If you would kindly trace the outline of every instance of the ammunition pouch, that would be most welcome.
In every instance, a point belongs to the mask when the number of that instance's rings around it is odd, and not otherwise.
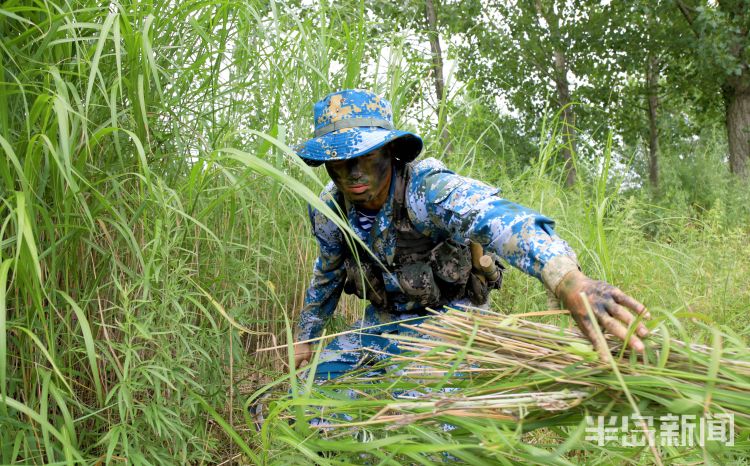
[[[346,278],[344,286],[344,291],[348,294],[354,294],[360,298],[368,300],[378,307],[384,308],[388,305],[386,292],[381,271],[377,265],[370,261],[362,260],[358,263],[353,257],[349,256],[344,260],[344,265],[346,272]]]
[[[470,254],[468,246],[458,244],[451,240],[447,240],[437,245],[430,253],[430,263],[432,264],[436,277],[446,283],[458,286],[465,284],[467,279],[467,275],[471,268]]]
[[[441,293],[432,269],[428,263],[417,263],[407,264],[403,266],[396,272],[400,286],[403,292],[414,301],[419,303],[423,306],[433,306],[441,301]]]

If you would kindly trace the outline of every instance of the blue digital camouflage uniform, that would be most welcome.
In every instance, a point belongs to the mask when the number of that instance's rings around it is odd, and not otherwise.
[[[412,173],[406,188],[406,203],[409,217],[416,230],[432,238],[436,244],[449,238],[463,244],[470,240],[481,244],[485,250],[496,254],[513,266],[541,280],[552,291],[564,274],[577,266],[575,254],[566,242],[554,233],[552,220],[529,209],[501,198],[497,189],[478,181],[455,174],[434,158],[412,163]],[[314,264],[313,277],[307,292],[298,327],[297,341],[319,337],[327,320],[335,310],[344,286],[346,275],[343,263],[347,248],[342,233],[335,224],[317,210],[310,210],[313,233],[319,243],[319,256]],[[420,305],[413,302],[397,303],[395,309],[387,311],[368,305],[363,319],[354,324],[354,328],[382,325],[377,328],[336,337],[323,349],[315,378],[334,378],[361,366],[377,355],[399,353],[395,342],[380,335],[411,332],[400,325],[391,322],[422,315]],[[396,236],[392,229],[394,186],[392,182],[388,200],[378,213],[369,233],[359,225],[355,209],[351,206],[347,214],[351,227],[384,265],[393,266]],[[321,199],[336,211],[336,187],[331,182],[321,194]],[[398,281],[394,274],[384,273],[385,286],[389,293],[400,293]]]

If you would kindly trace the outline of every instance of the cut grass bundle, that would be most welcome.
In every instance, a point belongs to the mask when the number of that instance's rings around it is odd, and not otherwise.
[[[396,361],[419,360],[420,367],[403,371],[409,376],[415,377],[451,375],[459,370],[463,377],[474,379],[472,385],[461,392],[461,396],[474,397],[478,401],[501,388],[504,393],[517,393],[533,388],[551,393],[566,389],[588,392],[584,407],[593,408],[601,406],[601,398],[627,403],[619,394],[626,389],[639,400],[648,401],[651,408],[657,406],[674,413],[722,412],[734,414],[737,427],[748,428],[750,424],[750,355],[742,340],[713,328],[713,341],[711,346],[689,343],[671,338],[665,326],[660,326],[649,340],[646,353],[640,356],[623,347],[622,342],[608,335],[606,339],[618,371],[599,361],[595,352],[577,329],[565,329],[524,319],[517,315],[505,315],[486,311],[452,310],[414,328],[429,338],[394,337],[402,341],[401,347],[414,353],[408,357],[394,357]],[[499,388],[493,381],[503,381]],[[396,404],[396,408],[403,409],[404,404]]]
[[[279,401],[274,414],[283,419],[286,406],[316,407],[311,415],[328,420],[318,427],[324,440],[319,446],[323,451],[345,438],[352,429],[374,431],[375,438],[406,433],[416,435],[411,440],[419,445],[417,431],[444,426],[446,431],[440,439],[447,453],[454,445],[461,445],[481,459],[521,459],[529,447],[524,441],[526,432],[536,438],[535,445],[550,436],[559,440],[553,462],[566,463],[568,454],[592,455],[605,449],[582,438],[588,423],[597,416],[660,418],[667,415],[704,417],[733,415],[733,442],[700,445],[697,438],[690,445],[665,447],[653,441],[636,449],[607,445],[605,455],[661,463],[677,458],[700,458],[708,454],[724,461],[746,454],[750,421],[750,355],[744,342],[730,333],[711,328],[713,339],[709,346],[672,339],[664,320],[657,319],[644,356],[631,352],[612,336],[605,337],[614,359],[609,363],[601,363],[596,352],[578,330],[528,320],[535,315],[565,314],[565,310],[511,315],[475,309],[440,312],[424,324],[412,327],[423,335],[419,337],[393,335],[405,352],[375,365],[383,374],[379,376],[357,374],[330,381],[298,397]],[[484,437],[500,436],[509,449],[501,454]],[[656,437],[660,422],[655,422],[647,427]]]

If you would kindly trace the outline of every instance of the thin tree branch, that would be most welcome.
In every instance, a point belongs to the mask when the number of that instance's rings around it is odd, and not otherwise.
[[[675,3],[690,27],[691,31],[693,32],[696,37],[701,37],[695,25],[695,18],[690,9],[682,0],[676,0]]]

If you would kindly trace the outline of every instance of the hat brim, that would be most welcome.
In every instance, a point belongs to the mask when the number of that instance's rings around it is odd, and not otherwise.
[[[345,160],[355,158],[364,155],[389,143],[393,142],[398,144],[393,156],[404,163],[408,163],[414,160],[420,153],[423,147],[423,142],[421,138],[413,133],[397,130],[389,130],[377,127],[354,127],[341,129],[307,141],[296,149],[297,154],[310,166],[317,166],[329,161]]]

